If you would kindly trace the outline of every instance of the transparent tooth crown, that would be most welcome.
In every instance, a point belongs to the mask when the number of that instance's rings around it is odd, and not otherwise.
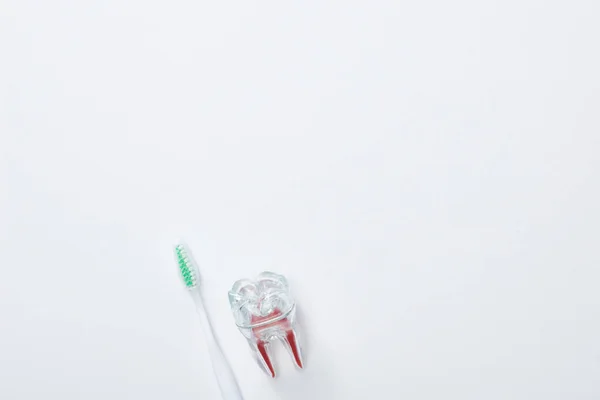
[[[288,283],[284,276],[269,272],[263,272],[253,281],[245,279],[235,282],[229,293],[230,306],[237,326],[248,342],[259,364],[267,374],[275,378],[275,371],[271,360],[269,348],[274,339],[282,341],[298,367],[303,368],[300,346],[295,328],[295,303],[290,294]]]

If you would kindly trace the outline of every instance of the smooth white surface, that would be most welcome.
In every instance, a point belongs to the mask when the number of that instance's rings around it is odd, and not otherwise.
[[[222,345],[235,370],[246,399],[596,399],[600,397],[600,56],[599,1],[374,1],[230,2],[119,0],[55,1],[5,0],[0,4],[0,240],[0,399],[219,399],[192,302],[181,288],[169,248],[174,238],[184,235],[202,265],[208,306]],[[254,364],[228,310],[226,292],[235,279],[253,276],[266,268],[289,276],[305,325],[306,371],[296,372],[282,348],[277,355],[278,380],[270,381]]]

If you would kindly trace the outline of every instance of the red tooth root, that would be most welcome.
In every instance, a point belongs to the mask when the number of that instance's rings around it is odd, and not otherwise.
[[[275,377],[275,371],[267,350],[268,343],[263,340],[260,334],[263,330],[274,327],[278,327],[285,331],[286,335],[284,339],[291,350],[295,362],[298,367],[303,368],[300,352],[300,348],[294,331],[292,328],[291,324],[287,318],[284,318],[252,329],[253,334],[257,339],[257,346],[260,356],[263,360],[273,378]],[[265,316],[257,316],[253,315],[251,318],[252,324],[257,324],[280,317],[282,314],[279,309],[275,309],[273,312]]]
[[[291,330],[291,329],[287,331],[287,340],[289,344],[293,354],[295,361],[298,366],[298,367],[303,368],[303,366],[300,355],[300,351],[299,347],[297,343],[296,336],[293,330]]]
[[[257,345],[259,352],[260,355],[267,366],[270,372],[272,378],[276,377],[275,376],[275,372],[271,361],[266,348],[266,343],[263,341],[258,341]]]

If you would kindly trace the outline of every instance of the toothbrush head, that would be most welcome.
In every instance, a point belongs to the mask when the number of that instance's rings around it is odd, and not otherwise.
[[[198,273],[197,268],[189,252],[184,244],[177,244],[174,249],[175,254],[177,263],[185,286],[189,289],[194,289],[197,285],[198,277]]]

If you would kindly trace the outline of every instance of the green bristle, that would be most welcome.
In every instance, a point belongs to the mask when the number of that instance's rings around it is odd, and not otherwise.
[[[182,245],[177,245],[175,248],[175,252],[179,268],[185,285],[189,288],[194,288],[196,285],[196,274],[195,269],[190,258],[187,253],[186,248]]]

